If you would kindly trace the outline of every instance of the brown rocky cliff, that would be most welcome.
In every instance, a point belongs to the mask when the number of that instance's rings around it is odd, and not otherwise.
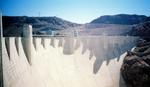
[[[132,51],[128,51],[126,57],[124,59],[123,64],[121,68],[121,73],[127,85],[127,87],[150,87],[150,41],[142,40],[141,39],[137,45],[137,47],[131,52]]]

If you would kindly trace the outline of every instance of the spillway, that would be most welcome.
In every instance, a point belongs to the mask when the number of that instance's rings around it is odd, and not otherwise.
[[[120,69],[122,62],[127,50],[131,50],[135,45],[138,38],[129,36],[89,36],[85,37],[32,37],[30,46],[25,45],[25,38],[21,37],[6,37],[2,38],[2,50],[3,52],[2,57],[3,71],[3,75],[4,87],[125,87],[125,84],[120,74]]]

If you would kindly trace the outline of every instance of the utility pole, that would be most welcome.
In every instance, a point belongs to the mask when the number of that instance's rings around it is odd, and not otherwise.
[[[0,24],[1,28],[0,26],[1,31],[0,29],[1,33],[1,39],[3,36],[3,32],[2,19],[2,12],[0,12]]]
[[[2,62],[3,53],[2,46],[3,48],[2,44],[3,38],[3,32],[2,19],[2,12],[0,10],[0,35],[1,33],[0,38],[0,87],[3,87],[3,60]]]

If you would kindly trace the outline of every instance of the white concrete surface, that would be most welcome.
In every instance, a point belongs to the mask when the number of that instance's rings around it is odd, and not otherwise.
[[[32,63],[31,65],[28,60],[24,51],[28,51],[24,48],[23,50],[22,38],[18,37],[17,38],[13,37],[6,40],[6,38],[3,38],[3,67],[4,83],[4,87],[125,87],[125,85],[120,75],[120,69],[122,62],[123,58],[125,55],[127,50],[131,50],[134,46],[137,39],[136,37],[128,37],[116,36],[110,37],[112,36],[107,36],[103,37],[99,36],[100,37],[75,37],[77,38],[69,37],[65,37],[37,38],[33,37],[33,44],[31,44],[32,56],[30,60]],[[9,42],[12,46],[5,44],[5,41],[7,43]],[[9,52],[9,57],[8,55]]]

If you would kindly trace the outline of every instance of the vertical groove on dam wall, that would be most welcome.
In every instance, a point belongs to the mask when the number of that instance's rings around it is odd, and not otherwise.
[[[19,43],[21,42],[18,42],[22,40],[20,40],[21,38],[20,37],[16,37],[15,40],[15,44],[18,55],[19,57],[20,53],[20,49],[19,51],[20,45]]]
[[[2,48],[3,54],[3,67],[4,83],[4,87],[117,87],[121,86],[122,87],[126,87],[120,75],[120,69],[122,62],[127,50],[131,50],[135,45],[138,38],[136,37],[113,36],[105,36],[105,38],[102,36],[95,37],[41,37],[33,37],[30,43],[27,44],[31,46],[26,46],[25,42],[26,42],[25,38],[21,37],[15,37],[3,38],[2,42],[4,44]],[[28,59],[28,52],[32,50],[30,59]]]

